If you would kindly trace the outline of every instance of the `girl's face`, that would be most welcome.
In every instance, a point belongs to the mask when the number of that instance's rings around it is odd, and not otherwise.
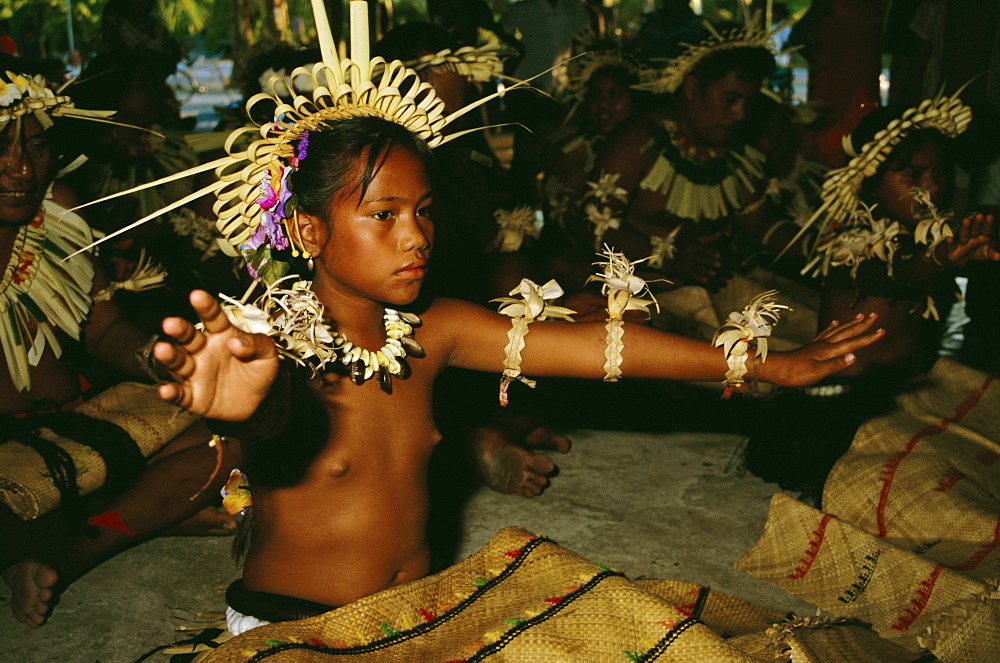
[[[890,166],[875,190],[875,196],[878,207],[882,214],[910,225],[917,224],[919,210],[914,207],[912,196],[912,189],[917,186],[930,192],[931,198],[936,205],[940,205],[948,190],[950,173],[939,145],[933,141],[925,141],[916,149],[908,163],[898,163]]]
[[[629,87],[616,81],[614,76],[610,74],[598,74],[591,83],[588,93],[587,103],[592,125],[600,135],[608,134],[623,121],[628,118],[631,112],[631,93]]]
[[[398,306],[410,303],[417,297],[425,275],[434,232],[430,211],[432,198],[428,174],[421,159],[408,148],[392,148],[381,164],[359,205],[359,189],[350,186],[342,188],[335,196],[324,224],[317,224],[328,229],[317,238],[321,248],[314,252],[316,288],[333,288],[349,295],[357,295],[386,304]],[[358,163],[363,163],[368,154],[362,154]]]

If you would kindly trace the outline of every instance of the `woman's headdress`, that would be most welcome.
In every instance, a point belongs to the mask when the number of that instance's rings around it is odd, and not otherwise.
[[[959,100],[961,89],[950,96],[938,95],[904,111],[902,115],[891,121],[859,149],[853,144],[850,136],[844,136],[843,143],[845,152],[852,157],[846,166],[830,171],[823,182],[821,193],[821,204],[789,243],[789,247],[795,244],[808,228],[820,223],[818,237],[824,236],[825,232],[834,221],[849,218],[861,204],[859,192],[865,179],[874,175],[882,163],[886,161],[894,148],[912,132],[933,128],[949,138],[955,138],[966,130],[972,116],[971,109]]]
[[[212,192],[221,248],[229,256],[245,255],[244,248],[284,248],[290,240],[294,255],[298,251],[294,201],[287,178],[307,154],[309,132],[320,131],[341,120],[364,117],[376,117],[402,125],[434,147],[463,135],[468,131],[444,135],[443,129],[461,116],[493,99],[496,95],[487,96],[447,115],[443,102],[430,84],[421,81],[416,71],[398,60],[387,62],[382,58],[369,59],[367,2],[351,0],[351,57],[340,60],[331,32],[323,0],[311,0],[323,61],[271,77],[268,90],[252,96],[246,103],[247,111],[263,101],[275,105],[274,119],[256,128],[246,127],[235,130],[226,141],[227,156],[174,175],[105,198],[120,196],[201,172],[215,170],[219,180],[105,237],[110,238]]]

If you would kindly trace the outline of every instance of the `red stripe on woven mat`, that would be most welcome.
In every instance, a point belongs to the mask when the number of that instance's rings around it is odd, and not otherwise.
[[[937,580],[944,567],[941,565],[936,565],[928,578],[920,583],[917,588],[915,596],[910,600],[910,606],[905,609],[903,614],[899,616],[891,628],[898,631],[904,631],[909,629],[927,606]]]
[[[823,543],[825,536],[825,531],[829,523],[833,516],[829,514],[824,514],[818,526],[812,533],[808,547],[800,560],[793,573],[788,575],[788,579],[797,580],[803,578],[808,572],[813,564]]]
[[[967,561],[951,566],[957,570],[969,570],[973,569],[981,563],[985,557],[997,547],[1000,543],[1000,518],[998,518],[995,525],[993,540],[989,543],[982,545]]]
[[[973,392],[957,407],[953,416],[936,424],[930,425],[919,431],[912,437],[903,450],[892,457],[886,464],[882,471],[879,481],[882,486],[876,512],[879,538],[887,536],[887,526],[884,513],[887,503],[889,494],[896,470],[904,458],[911,453],[916,444],[924,438],[944,432],[951,424],[957,423],[975,407],[995,379],[995,375],[989,375],[979,389]]]

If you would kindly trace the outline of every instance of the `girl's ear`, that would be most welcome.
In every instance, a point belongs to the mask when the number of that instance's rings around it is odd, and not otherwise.
[[[297,216],[298,231],[300,236],[303,249],[313,256],[318,255],[321,251],[329,236],[329,230],[325,222],[317,216],[311,214],[298,211]]]

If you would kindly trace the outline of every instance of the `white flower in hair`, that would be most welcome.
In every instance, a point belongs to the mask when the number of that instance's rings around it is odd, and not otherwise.
[[[20,89],[17,85],[0,80],[0,106],[9,106],[21,98],[22,94]]]

